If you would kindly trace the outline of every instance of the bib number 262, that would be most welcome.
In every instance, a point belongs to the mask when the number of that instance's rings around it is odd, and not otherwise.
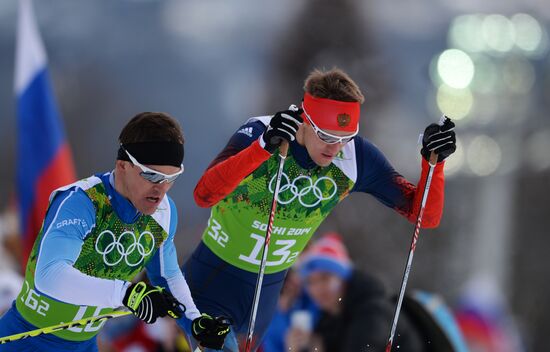
[[[266,261],[266,266],[277,266],[286,263],[293,263],[300,252],[296,251],[292,252],[291,249],[296,242],[296,240],[290,239],[279,239],[274,242],[272,241],[269,249],[271,257],[278,257],[278,260]],[[255,265],[260,265],[261,259],[261,252],[265,242],[265,236],[253,233],[249,236],[256,241],[254,247],[249,255],[239,255],[239,259]]]

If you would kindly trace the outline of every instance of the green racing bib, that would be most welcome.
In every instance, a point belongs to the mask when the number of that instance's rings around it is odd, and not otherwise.
[[[275,273],[287,269],[294,263],[318,227],[336,205],[347,196],[354,183],[334,162],[327,167],[317,167],[313,169],[303,169],[290,154],[285,161],[278,197],[278,201],[270,240],[265,273]],[[279,161],[277,153],[275,154],[241,182],[231,194],[212,207],[208,225],[203,235],[203,241],[214,253],[227,262],[241,269],[253,272],[258,272],[265,240],[268,219],[274,192]]]

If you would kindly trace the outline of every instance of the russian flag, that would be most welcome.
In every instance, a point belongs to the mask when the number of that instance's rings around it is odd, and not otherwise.
[[[60,115],[56,106],[47,70],[47,58],[37,26],[31,0],[20,0],[16,45],[15,72],[15,93],[17,100],[18,161],[17,170],[17,191],[21,222],[21,230],[23,237],[23,264],[24,266],[41,226],[47,209],[49,195],[55,188],[74,182],[76,178],[71,153],[65,137]]]

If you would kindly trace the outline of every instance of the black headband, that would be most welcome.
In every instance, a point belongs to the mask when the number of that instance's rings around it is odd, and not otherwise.
[[[124,149],[126,149],[140,164],[151,165],[167,165],[179,167],[183,164],[184,152],[183,144],[174,142],[138,142],[136,143],[132,143],[122,144],[118,151],[117,160],[131,161]]]

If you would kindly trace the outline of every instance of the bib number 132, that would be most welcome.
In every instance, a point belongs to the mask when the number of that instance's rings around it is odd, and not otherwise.
[[[292,252],[291,249],[296,242],[296,240],[290,239],[279,239],[274,242],[271,242],[270,249],[270,257],[278,257],[278,260],[266,261],[266,266],[277,266],[286,263],[293,263],[300,252],[296,251]],[[265,236],[264,236],[253,233],[249,236],[256,241],[254,247],[249,255],[239,255],[239,259],[252,264],[259,266],[261,261],[261,254],[265,241]]]

